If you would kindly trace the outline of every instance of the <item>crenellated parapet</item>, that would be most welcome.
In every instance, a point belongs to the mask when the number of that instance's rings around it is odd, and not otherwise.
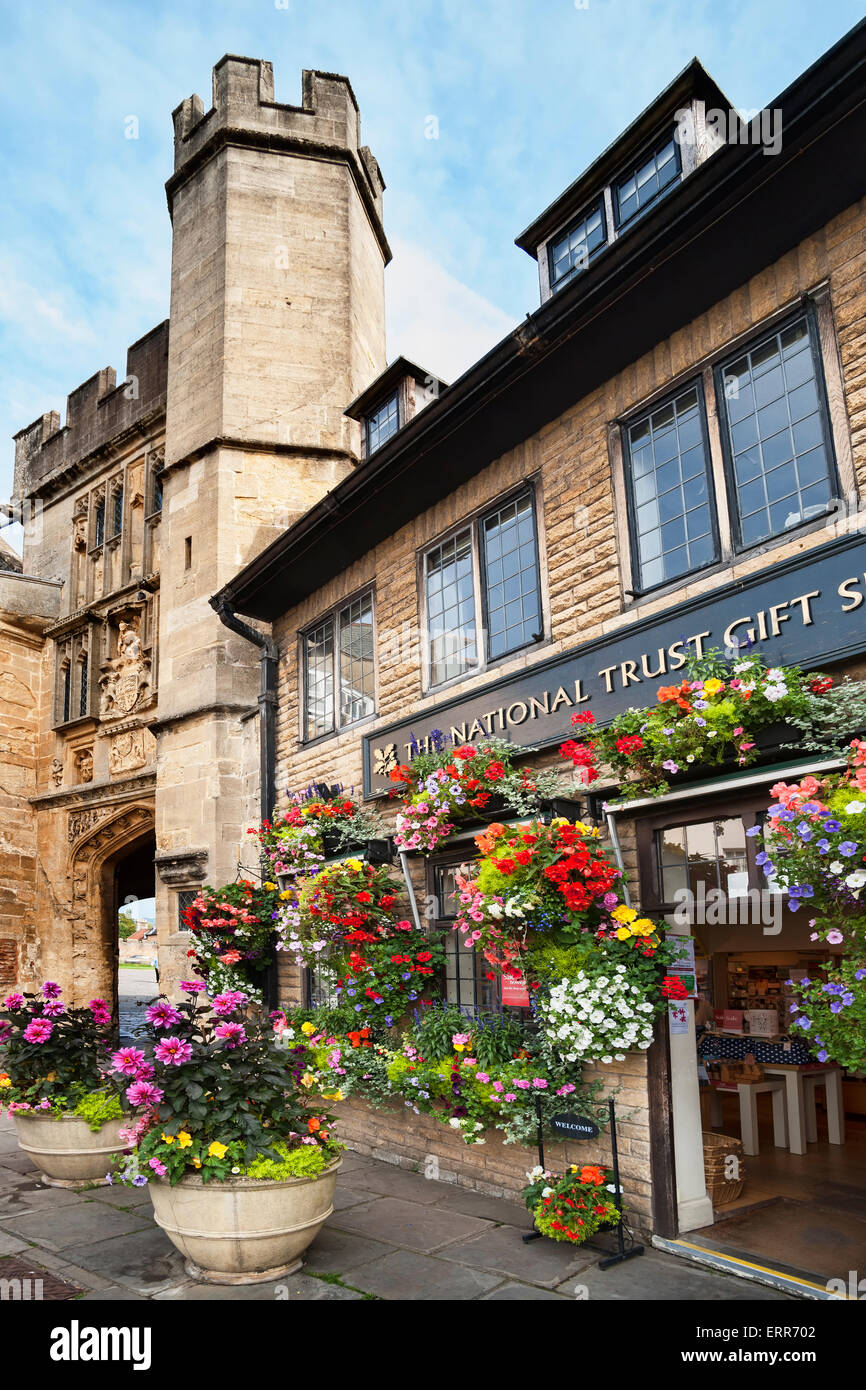
[[[360,144],[360,112],[349,80],[344,76],[305,70],[302,79],[302,105],[296,106],[274,102],[273,64],[260,60],[226,54],[213,69],[211,109],[205,112],[202,99],[195,94],[183,101],[173,112],[175,143],[175,171],[166,186],[170,212],[178,187],[218,149],[230,144],[346,161],[352,169],[359,191],[373,221],[387,261],[390,257],[382,221],[382,196],[385,184],[379,165],[369,148]]]
[[[168,323],[167,319],[128,348],[125,378],[118,384],[114,367],[104,367],[67,396],[66,419],[62,426],[58,411],[47,412],[15,435],[14,497],[21,501],[37,492],[50,480],[65,473],[105,447],[122,439],[125,434],[144,425],[165,409],[168,350]]]

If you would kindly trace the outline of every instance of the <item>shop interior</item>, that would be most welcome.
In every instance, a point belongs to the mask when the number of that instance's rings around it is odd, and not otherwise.
[[[642,876],[677,935],[683,934],[683,978],[692,966],[700,1104],[708,1190],[714,1202],[714,1223],[687,1238],[708,1248],[791,1273],[805,1274],[818,1283],[866,1268],[866,1077],[818,1060],[792,1023],[798,980],[825,978],[831,948],[812,941],[808,910],[789,911],[786,894],[772,889],[756,862],[755,839],[745,834],[767,808],[766,792],[757,803],[726,807],[709,820],[707,808],[655,817],[643,833]]]

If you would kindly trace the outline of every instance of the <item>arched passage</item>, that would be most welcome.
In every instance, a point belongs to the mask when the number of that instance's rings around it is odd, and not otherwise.
[[[96,996],[106,998],[117,1011],[118,911],[127,896],[152,897],[154,890],[153,858],[155,850],[153,807],[145,805],[122,808],[100,822],[73,850],[71,874],[72,878],[71,933],[73,999],[78,1004]]]

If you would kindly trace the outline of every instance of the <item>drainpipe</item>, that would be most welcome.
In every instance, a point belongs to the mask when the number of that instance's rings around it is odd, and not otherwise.
[[[276,800],[276,701],[277,646],[274,640],[237,616],[231,606],[231,591],[224,588],[219,594],[211,598],[210,602],[222,624],[258,647],[260,655],[259,730],[260,764],[260,817],[262,821],[270,819],[274,811]],[[272,1008],[277,1006],[278,999],[276,965],[272,964],[266,972],[264,987],[267,1004]]]

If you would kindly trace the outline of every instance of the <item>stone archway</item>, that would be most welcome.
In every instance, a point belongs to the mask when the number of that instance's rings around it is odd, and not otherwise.
[[[116,867],[155,836],[155,819],[152,804],[125,806],[106,816],[71,849],[71,909],[70,913],[72,997],[78,1005],[95,996],[106,998],[116,1010],[118,937],[117,915]]]

